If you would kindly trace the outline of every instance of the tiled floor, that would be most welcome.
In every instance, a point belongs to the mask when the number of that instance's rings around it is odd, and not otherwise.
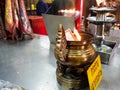
[[[12,83],[14,83],[24,87],[29,90],[58,90],[57,84],[55,70],[56,72],[56,60],[54,56],[53,50],[54,46],[53,48],[52,44],[50,48],[50,43],[48,37],[46,36],[39,36],[41,37],[36,37],[36,38],[32,40],[28,40],[16,42],[10,41],[1,40],[0,43],[0,79],[4,80],[9,81]],[[120,90],[120,53],[118,48],[115,55],[113,56],[111,64],[107,65],[102,65],[103,69],[103,78],[98,88],[98,90]]]

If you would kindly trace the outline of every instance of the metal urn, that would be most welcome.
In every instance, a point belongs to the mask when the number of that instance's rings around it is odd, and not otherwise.
[[[80,37],[81,35],[81,40],[79,41],[67,41],[66,38],[65,32],[62,24],[59,24],[58,27],[58,31],[56,39],[56,46],[54,50],[54,54],[57,60],[57,68],[56,73],[58,84],[60,90],[84,90],[82,89],[88,87],[88,83],[87,72],[86,72],[88,68],[94,60],[95,54],[95,50],[92,44],[94,40],[94,36],[92,34],[85,32],[79,32]]]

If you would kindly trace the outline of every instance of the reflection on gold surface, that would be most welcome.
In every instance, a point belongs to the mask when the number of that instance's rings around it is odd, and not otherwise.
[[[94,39],[93,35],[85,32],[79,32],[77,31],[80,37],[80,41],[67,41],[65,37],[68,37],[66,36],[65,36],[65,32],[63,32],[63,28],[59,28],[61,29],[61,33],[59,30],[57,37],[57,41],[55,51],[55,55],[59,62],[60,61],[65,61],[62,63],[67,64],[65,63],[72,65],[84,65],[89,63],[89,61],[90,63],[95,54],[95,50],[93,46],[92,47],[92,43]],[[62,35],[63,33],[64,35]],[[63,49],[64,47],[64,51]],[[58,38],[59,37],[61,38]],[[63,57],[64,56],[66,57]]]

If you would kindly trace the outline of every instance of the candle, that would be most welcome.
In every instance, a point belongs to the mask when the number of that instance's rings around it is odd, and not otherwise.
[[[97,6],[100,6],[101,3],[105,1],[106,0],[96,0]]]
[[[104,0],[103,5],[106,6],[106,2]]]
[[[77,39],[74,35],[74,34],[71,29],[67,29],[66,31],[65,29],[65,33],[67,41],[76,41]]]
[[[81,41],[81,37],[78,31],[78,29],[77,31],[74,27],[74,33],[77,39],[77,41]]]
[[[57,12],[61,15],[66,16],[73,16],[73,18],[76,13],[76,10],[74,9],[68,9],[70,10],[64,9],[66,10],[60,10]]]

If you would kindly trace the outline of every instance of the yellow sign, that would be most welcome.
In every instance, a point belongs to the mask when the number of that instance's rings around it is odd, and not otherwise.
[[[97,90],[97,88],[103,76],[101,63],[100,59],[100,55],[99,54],[95,60],[88,69],[87,72],[89,84],[90,90]]]

